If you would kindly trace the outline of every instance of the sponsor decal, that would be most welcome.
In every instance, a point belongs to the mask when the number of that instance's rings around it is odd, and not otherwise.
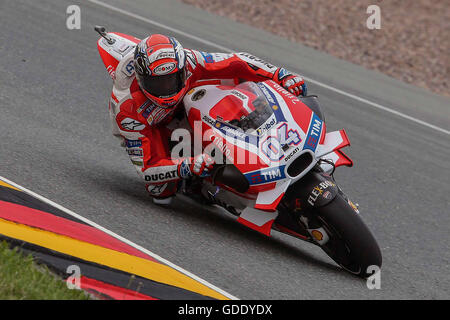
[[[240,140],[244,139],[244,141],[246,136],[248,136],[244,133],[242,129],[238,130],[235,129],[231,127],[225,126],[227,125],[222,125],[220,128],[223,130],[220,130],[228,136],[240,138]]]
[[[151,125],[158,123],[161,121],[172,112],[175,110],[172,110],[164,108],[161,108],[157,107],[159,108],[154,108],[150,114],[147,118],[147,122]]]
[[[165,63],[153,69],[153,73],[157,75],[166,75],[173,71],[176,68],[176,64],[172,62],[167,62],[169,63]]]
[[[275,83],[274,82],[274,87],[276,91],[280,93],[282,95],[290,99],[291,103],[296,104],[300,101],[296,96],[292,94],[284,88],[281,86]]]
[[[275,97],[269,91],[266,86],[261,83],[257,83],[258,86],[261,90],[265,96],[268,101],[273,105],[277,105],[277,103]]]
[[[239,91],[237,90],[232,90],[231,93],[232,94],[242,100],[247,100],[248,98],[248,97]]]
[[[300,150],[299,147],[296,147],[293,151],[284,157],[284,161],[287,162]]]
[[[126,140],[126,147],[131,148],[137,147],[141,147],[142,145],[142,141],[140,140]]]
[[[279,104],[273,93],[269,88],[267,88],[265,84],[261,83],[257,83],[258,86],[261,90],[270,104],[272,109],[274,110],[274,113],[277,120],[277,122],[286,122],[286,120],[279,106]]]
[[[280,81],[284,78],[290,74],[285,68],[280,68],[278,74],[278,80]]]
[[[137,113],[141,113],[144,109],[152,103],[150,102],[152,101],[148,100],[142,104],[137,110]]]
[[[225,144],[221,136],[217,136],[214,132],[209,138],[226,157],[232,162],[234,162],[234,160],[232,156],[231,157],[231,152],[226,143]],[[220,127],[220,123],[218,123],[219,125]]]
[[[243,57],[245,57],[252,62],[252,64],[260,65],[270,70],[276,69],[276,67],[275,66],[268,63],[262,59],[259,58],[248,53],[243,52],[238,54],[239,55]]]
[[[200,52],[204,59],[206,63],[214,63],[214,59],[212,55],[212,54],[205,52]]]
[[[323,123],[323,122],[314,112],[313,115],[310,126],[309,127],[306,139],[303,149],[311,149],[314,153],[316,149],[318,144],[322,129]]]
[[[349,199],[347,201],[348,203],[357,214],[361,213],[360,212],[357,206]]]
[[[241,129],[236,129],[232,127],[220,122],[215,122],[215,126],[221,133],[226,135],[227,136],[253,145],[258,146],[258,143],[259,137],[252,135],[247,134]]]
[[[134,65],[134,60],[130,60],[128,64],[122,69],[122,71],[125,75],[130,76],[134,73],[135,66]]]
[[[219,62],[230,58],[234,55],[233,54],[217,53],[211,53],[211,55],[213,58],[214,62]]]
[[[154,106],[150,106],[146,108],[142,114],[143,117],[147,119],[149,116],[151,112],[152,111],[154,110]]]
[[[143,165],[143,161],[139,160],[135,160],[131,159],[132,164],[137,166],[142,167]]]
[[[191,97],[192,101],[197,101],[204,97],[206,93],[206,90],[204,89],[202,89],[198,91]]]
[[[268,183],[283,179],[286,177],[284,171],[285,166],[283,164],[283,166],[267,168],[252,172],[246,173],[245,176],[251,185]]]
[[[206,115],[205,114],[202,118],[203,122],[204,121],[211,126],[214,126],[215,125],[215,121],[213,119]],[[219,125],[220,127],[220,124]]]
[[[321,228],[313,229],[308,229],[308,231],[312,237],[318,244],[322,245],[328,242],[329,238],[329,237],[327,233],[324,228],[320,227]]]
[[[167,188],[168,184],[169,183],[164,183],[166,184],[151,185],[147,187],[148,192],[152,195],[157,196],[163,193],[163,191]]]
[[[195,88],[192,89],[188,91],[187,95],[191,95],[195,90]]]
[[[325,181],[320,183],[320,184],[313,188],[308,199],[308,203],[312,206],[314,206],[316,201],[319,197],[321,195],[323,196],[324,193],[327,188],[336,186],[334,182],[327,180]]]
[[[140,148],[126,148],[127,153],[131,156],[137,156],[142,157],[143,155],[143,150]]]
[[[169,180],[174,180],[172,179],[177,178],[177,173],[178,172],[175,170],[164,172],[153,174],[144,175],[145,181],[150,182],[150,181],[157,182]]]
[[[111,65],[110,64],[107,68],[107,70],[110,75],[112,79],[115,79],[115,71],[113,66]]]
[[[152,63],[158,60],[170,58],[168,59],[175,59],[175,54],[174,50],[170,49],[161,49],[153,53],[149,56],[149,62]]]
[[[320,231],[315,229],[316,230],[312,230],[311,233],[312,237],[313,236],[315,240],[320,241],[323,239],[323,235]]]
[[[272,115],[268,122],[264,123],[261,127],[256,130],[258,134],[258,135],[262,135],[264,133],[268,131],[276,124],[276,119]]]
[[[120,124],[123,129],[130,131],[139,131],[144,129],[145,127],[145,125],[138,121],[134,119],[130,118],[126,118],[122,120]]]

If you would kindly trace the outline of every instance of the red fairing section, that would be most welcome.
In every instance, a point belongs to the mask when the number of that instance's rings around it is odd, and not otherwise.
[[[236,220],[240,223],[254,230],[266,235],[266,236],[270,236],[271,229],[274,222],[274,220],[271,220],[265,223],[264,225],[260,226],[257,225],[240,217]]]
[[[308,132],[309,125],[309,121],[307,120],[311,119],[312,113],[313,113],[310,108],[309,108],[299,100],[296,97],[294,101],[294,99],[287,99],[285,100],[289,107],[291,114],[298,125],[299,125],[303,132]]]
[[[116,59],[100,46],[100,43],[101,39],[100,39],[97,45],[99,53],[105,66],[105,67],[113,80],[114,79],[117,66],[119,64],[119,60]]]
[[[339,145],[337,146],[335,150],[338,150],[347,146],[350,146],[350,142],[346,133],[345,129],[343,129],[339,131],[343,140],[343,142]]]
[[[239,119],[243,116],[247,116],[248,112],[242,107],[242,101],[236,97],[228,95],[228,96],[224,97],[221,101],[212,108],[209,113],[212,118],[215,119],[219,116],[223,118],[223,120],[228,121],[235,119]]]
[[[301,101],[299,106],[298,104],[294,105],[290,104],[290,109],[291,113],[295,120],[298,125],[299,125],[303,132],[308,132],[309,125],[308,121],[305,121],[305,119],[310,119],[311,117],[312,111],[304,105]]]
[[[353,166],[353,162],[344,152],[340,150],[336,150],[335,152],[339,157],[335,164],[335,167],[344,166],[352,167]]]

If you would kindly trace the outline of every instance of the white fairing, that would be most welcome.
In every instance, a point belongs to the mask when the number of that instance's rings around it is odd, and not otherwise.
[[[206,85],[204,86],[198,87],[188,92],[185,96],[183,100],[186,109],[186,113],[189,113],[190,109],[194,108],[200,111],[202,115],[209,115],[209,111],[221,100],[228,95],[229,95],[231,90],[223,90],[219,89],[214,85]],[[200,90],[206,91],[203,96],[197,100],[192,100]]]
[[[239,144],[244,142],[231,136],[224,136],[225,140],[259,156],[261,160],[267,164],[267,168],[243,173],[248,179],[254,174],[260,174],[267,178],[274,179],[276,183],[274,188],[266,191],[259,192],[253,200],[250,194],[242,195],[214,186],[207,182],[204,183],[204,194],[211,196],[221,205],[231,207],[240,214],[238,221],[267,235],[271,234],[267,226],[274,222],[278,214],[276,208],[280,200],[291,184],[300,179],[314,166],[321,157],[328,155],[334,163],[340,158],[335,156],[334,151],[348,144],[348,140],[343,130],[326,134],[323,144],[317,143],[317,147],[311,148],[307,142],[314,129],[318,142],[325,133],[323,122],[318,120],[317,116],[312,112],[308,121],[308,132],[304,132],[300,126],[293,117],[286,101],[290,100],[292,104],[295,97],[289,95],[278,87],[273,88],[264,83],[263,93],[269,101],[270,97],[275,100],[279,110],[276,117],[283,120],[274,121],[275,112],[258,128],[253,133],[259,137],[255,146],[251,143]],[[207,85],[198,87],[188,92],[183,101],[188,115],[192,108],[200,111],[202,120],[210,126],[216,132],[220,126],[210,114],[211,110],[223,99],[228,95],[233,95],[241,100],[244,108],[250,113],[249,100],[243,93],[232,88],[228,90],[220,89],[215,85]],[[287,148],[282,151],[282,158],[276,161],[272,160],[260,150],[264,141],[271,137],[279,137],[280,133],[276,131],[284,127],[291,132],[296,132],[300,139],[297,145],[286,144]],[[306,168],[292,176],[288,175],[288,168],[295,159],[304,154],[310,154],[312,161]]]

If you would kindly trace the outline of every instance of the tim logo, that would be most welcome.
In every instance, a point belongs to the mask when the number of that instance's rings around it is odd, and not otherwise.
[[[313,114],[313,116],[309,130],[305,141],[305,145],[303,149],[309,149],[313,151],[313,152],[316,150],[321,134],[323,122],[319,118],[316,114]]]
[[[248,180],[252,185],[257,184],[267,183],[279,180],[285,178],[284,170],[285,166],[279,166],[281,167],[269,168],[265,169],[255,172],[245,174]]]

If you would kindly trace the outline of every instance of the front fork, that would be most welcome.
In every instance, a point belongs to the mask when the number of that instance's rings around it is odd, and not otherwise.
[[[287,229],[300,233],[308,237],[308,240],[320,246],[326,245],[330,238],[330,234],[317,215],[317,208],[324,206],[331,202],[340,191],[332,176],[324,172],[320,168],[316,167],[301,179],[289,187],[279,207],[280,214],[275,223]]]

